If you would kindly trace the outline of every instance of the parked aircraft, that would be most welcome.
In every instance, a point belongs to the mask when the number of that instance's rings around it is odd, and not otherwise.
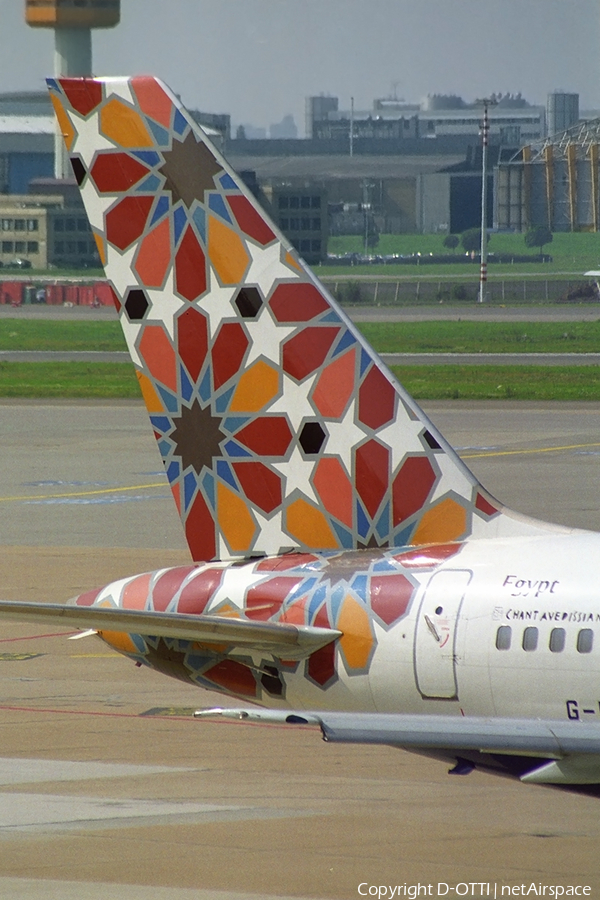
[[[600,782],[600,641],[599,535],[535,521],[508,510],[487,493],[407,392],[401,387],[168,88],[152,77],[49,80],[51,97],[120,318],[194,564],[132,576],[59,605],[2,602],[0,615],[90,629],[134,662],[258,706],[201,712],[257,720],[318,724],[326,740],[391,744],[449,760],[458,774],[481,766],[532,782],[593,785]],[[298,200],[298,215],[323,216],[318,195]]]

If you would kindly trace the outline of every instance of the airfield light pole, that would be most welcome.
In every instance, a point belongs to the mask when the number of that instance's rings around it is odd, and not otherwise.
[[[482,180],[481,203],[481,234],[480,257],[480,274],[478,302],[483,303],[485,299],[485,290],[487,279],[487,161],[489,138],[489,107],[495,103],[489,98],[485,98],[477,102],[483,104],[482,149]]]

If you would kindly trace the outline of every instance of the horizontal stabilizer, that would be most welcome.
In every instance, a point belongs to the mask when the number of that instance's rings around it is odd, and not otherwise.
[[[179,613],[164,613],[99,606],[85,607],[65,605],[11,601],[0,601],[0,619],[46,623],[50,621],[68,627],[153,636],[192,641],[204,644],[225,644],[230,648],[269,653],[274,656],[292,660],[303,659],[342,635],[336,630],[316,627],[228,618],[217,616],[184,615]]]

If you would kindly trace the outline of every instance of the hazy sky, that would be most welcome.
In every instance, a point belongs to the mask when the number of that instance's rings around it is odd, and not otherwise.
[[[468,100],[493,92],[520,91],[532,102],[545,102],[547,92],[559,88],[580,93],[581,108],[600,108],[600,0],[122,0],[121,24],[115,29],[95,32],[93,40],[95,74],[151,73],[161,76],[189,106],[213,112],[230,112],[235,125],[241,121],[266,126],[291,112],[303,134],[305,96],[327,92],[339,96],[341,106],[347,108],[353,95],[357,109],[370,107],[373,98],[387,96],[394,92],[408,100],[418,100],[428,93],[458,93]],[[0,0],[0,91],[40,88],[53,66],[53,39],[51,31],[28,28],[24,22],[24,0]]]

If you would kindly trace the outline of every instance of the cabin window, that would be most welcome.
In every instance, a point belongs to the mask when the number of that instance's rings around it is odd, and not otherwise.
[[[537,627],[526,627],[523,633],[522,647],[526,651],[534,651],[537,649],[539,632]]]
[[[577,641],[577,651],[580,653],[589,653],[592,651],[594,634],[592,629],[582,629],[578,632]]]
[[[496,648],[499,650],[509,650],[511,645],[512,631],[511,626],[503,625],[498,628],[496,636]]]
[[[553,628],[550,634],[549,645],[550,652],[557,653],[564,651],[566,634],[565,629],[561,628]]]

